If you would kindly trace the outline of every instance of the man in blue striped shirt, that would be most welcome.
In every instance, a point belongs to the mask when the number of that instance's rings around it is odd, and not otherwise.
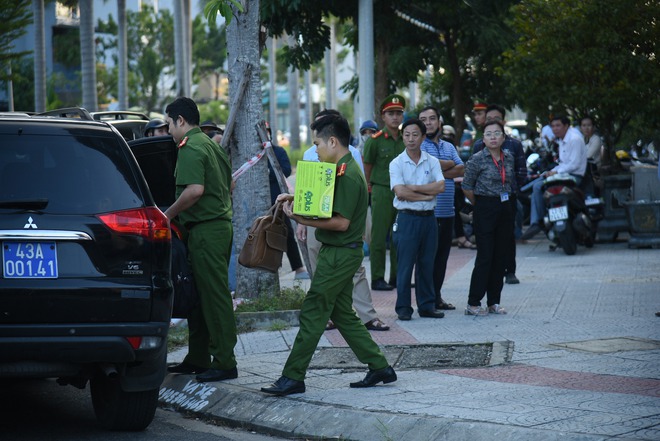
[[[453,178],[462,177],[464,173],[464,165],[455,148],[452,144],[441,139],[442,118],[437,108],[428,105],[419,113],[419,119],[426,125],[426,138],[421,145],[421,149],[439,160],[443,175],[445,179],[445,191],[438,194],[434,211],[438,227],[438,243],[434,265],[434,283],[436,310],[454,310],[455,306],[444,301],[441,294],[441,290],[445,277],[448,258],[450,251],[453,237],[454,209],[454,198],[455,186]]]

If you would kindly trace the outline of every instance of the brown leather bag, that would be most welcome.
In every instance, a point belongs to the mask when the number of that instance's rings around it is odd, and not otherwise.
[[[277,272],[282,263],[282,256],[287,248],[287,238],[288,234],[286,226],[286,218],[282,208],[282,203],[276,202],[269,210],[267,214],[259,217],[255,219],[249,231],[238,258],[238,262],[245,267],[266,270],[272,272]]]

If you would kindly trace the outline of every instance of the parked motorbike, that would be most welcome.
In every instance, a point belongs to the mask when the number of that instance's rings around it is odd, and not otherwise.
[[[544,218],[544,227],[546,235],[552,243],[549,249],[553,251],[560,246],[567,255],[572,255],[576,253],[578,244],[591,248],[594,244],[596,232],[596,224],[599,219],[599,212],[603,202],[598,198],[589,197],[585,199],[584,192],[578,187],[576,178],[568,174],[560,173],[544,179],[543,196],[547,212]]]

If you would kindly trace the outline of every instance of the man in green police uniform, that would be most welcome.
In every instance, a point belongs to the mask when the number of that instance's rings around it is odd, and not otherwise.
[[[399,131],[399,127],[403,121],[403,111],[405,107],[405,100],[402,96],[394,94],[387,97],[381,104],[381,116],[385,123],[385,127],[370,137],[364,145],[364,162],[365,176],[371,191],[372,221],[370,251],[372,290],[393,290],[396,285],[397,268],[395,246],[390,246],[390,278],[389,284],[385,282],[386,241],[389,233],[391,242],[392,228],[397,212],[393,205],[394,194],[390,188],[389,165],[392,160],[406,149]]]
[[[167,120],[170,133],[178,144],[179,152],[175,171],[177,200],[164,212],[170,220],[176,217],[189,231],[188,243],[189,255],[201,303],[188,316],[189,334],[189,351],[182,363],[168,368],[169,372],[184,374],[197,374],[196,379],[201,382],[216,381],[237,378],[236,359],[233,351],[237,341],[236,326],[231,295],[228,286],[228,269],[233,231],[230,189],[231,185],[231,167],[226,152],[199,129],[199,110],[191,98],[180,97],[166,107]]]
[[[279,396],[305,392],[304,378],[309,364],[328,320],[332,320],[360,362],[367,364],[370,369],[363,380],[349,384],[354,388],[374,386],[380,382],[387,383],[396,381],[396,374],[352,307],[353,278],[363,259],[362,240],[367,212],[368,196],[365,179],[348,149],[350,130],[348,123],[341,115],[329,114],[314,121],[311,126],[320,161],[337,164],[333,211],[332,217],[328,219],[311,219],[292,214],[292,196],[284,193],[277,197],[279,201],[286,201],[283,212],[300,224],[315,227],[317,240],[322,243],[310,289],[306,296],[300,312],[300,328],[280,378],[270,386],[262,388],[263,392]]]

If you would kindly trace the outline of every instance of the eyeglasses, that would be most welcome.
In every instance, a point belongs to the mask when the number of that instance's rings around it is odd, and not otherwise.
[[[501,136],[502,135],[502,131],[497,131],[493,132],[488,132],[484,133],[484,138],[497,138]]]

